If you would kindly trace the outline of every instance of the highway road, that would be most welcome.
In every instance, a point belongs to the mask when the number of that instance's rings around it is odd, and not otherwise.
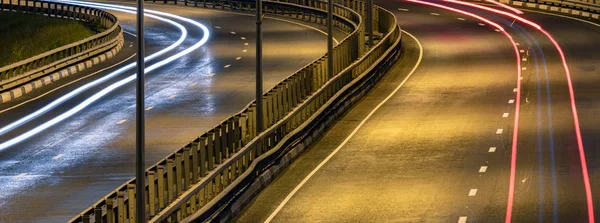
[[[20,142],[0,148],[0,188],[0,222],[65,222],[129,179],[134,176],[135,130],[135,83],[131,82],[115,89],[75,114]],[[251,16],[212,10],[205,10],[189,7],[148,3],[146,8],[170,13],[188,18],[208,26],[210,38],[207,43],[186,55],[147,74],[146,122],[147,130],[146,165],[151,165],[232,114],[240,110],[254,98],[255,45],[254,22]],[[293,72],[323,55],[326,50],[326,37],[322,32],[323,27],[313,28],[299,24],[267,18],[264,22],[264,86],[265,92]],[[114,67],[94,73],[102,68],[95,68],[77,76],[62,80],[61,84],[72,83],[54,91],[39,92],[0,107],[0,127],[4,127],[38,110],[57,99],[134,61],[131,57],[135,48],[133,35],[125,34],[126,46],[117,58],[111,60],[108,64]],[[101,84],[89,88],[28,122],[0,134],[0,142],[4,145],[83,103],[93,95],[125,79],[134,73],[134,69],[130,69]],[[178,40],[183,34],[177,26],[152,18],[147,18],[146,56],[164,49]],[[169,18],[187,29],[187,35],[181,44],[170,51],[147,62],[147,67],[158,63],[199,43],[207,34],[200,28],[182,20]],[[117,15],[125,31],[135,33],[135,19],[133,15],[118,11],[108,10]],[[134,2],[120,3],[107,3],[132,6]],[[341,37],[342,33],[336,33],[336,37]]]
[[[600,26],[568,18],[526,11],[524,16],[545,28],[564,51],[572,79],[577,112],[573,113],[566,73],[559,52],[549,38],[538,30],[513,19],[486,11],[449,3],[437,3],[470,12],[501,26],[514,39],[519,56],[507,36],[491,24],[467,15],[440,8],[401,1],[374,1],[390,11],[394,11],[403,29],[417,37],[403,36],[405,51],[400,61],[369,94],[269,185],[238,217],[237,222],[499,222],[506,221],[509,212],[512,222],[592,222],[590,216],[599,214],[587,202],[599,199],[599,119],[594,115],[599,113],[597,84],[600,80],[598,73]],[[584,151],[590,180],[591,194],[586,194],[585,175],[582,170],[581,147]],[[581,125],[582,147],[578,145],[574,114],[578,114]],[[521,87],[517,88],[519,80],[517,69],[522,72]],[[514,181],[514,192],[509,191],[512,174]],[[518,106],[519,116],[515,127],[515,113]],[[423,49],[422,61],[418,61],[421,45]]]

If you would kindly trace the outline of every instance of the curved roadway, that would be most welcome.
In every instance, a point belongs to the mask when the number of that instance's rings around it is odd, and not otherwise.
[[[135,84],[131,82],[111,92],[80,112],[16,145],[0,150],[0,222],[65,222],[106,194],[133,177],[134,169],[135,137]],[[146,165],[151,165],[230,115],[237,112],[254,99],[255,57],[254,21],[251,16],[188,7],[147,3],[147,8],[171,13],[192,19],[210,27],[210,38],[207,44],[183,57],[147,74],[146,122],[147,130]],[[264,87],[265,91],[298,69],[318,58],[326,52],[326,36],[311,28],[278,20],[266,19],[264,23]],[[44,91],[1,106],[0,111],[24,102],[26,103],[1,113],[0,126],[4,126],[44,106],[59,97],[135,60],[130,59],[125,62],[52,92]],[[130,70],[104,83],[87,90],[35,119],[0,136],[0,142],[5,142],[51,119],[82,102],[93,94],[134,73]],[[181,34],[176,27],[147,17],[146,55],[156,52],[175,42]],[[149,62],[147,66],[183,50],[194,44],[205,35],[200,29],[187,23],[173,19],[188,29],[188,36],[182,44],[174,50]],[[134,37],[126,33],[126,42],[124,50],[107,64],[115,64],[134,54]],[[135,33],[135,16],[126,13],[111,11],[119,17],[124,30]],[[66,83],[84,76],[80,74],[61,82]],[[129,5],[134,3],[113,3]],[[100,68],[84,73],[89,74]]]
[[[517,60],[521,60],[522,83],[516,159],[514,201],[512,209],[512,222],[589,222],[584,181],[566,75],[559,53],[547,37],[537,30],[512,19],[480,10],[448,3],[436,2],[480,15],[504,27],[519,45],[519,59],[507,38],[488,24],[468,16],[438,8],[400,1],[375,1],[380,5],[395,13],[403,29],[413,34],[423,46],[423,58],[415,72],[401,85],[418,60],[419,46],[408,34],[403,37],[404,55],[395,67],[369,94],[326,133],[316,144],[306,151],[261,193],[238,217],[237,222],[501,222],[506,220],[509,189],[517,78]],[[600,76],[598,72],[600,26],[567,18],[526,11],[524,16],[546,28],[564,50],[572,77],[592,191],[592,200],[597,202],[600,197],[600,150],[598,106]],[[383,105],[370,115],[374,108],[384,101]]]

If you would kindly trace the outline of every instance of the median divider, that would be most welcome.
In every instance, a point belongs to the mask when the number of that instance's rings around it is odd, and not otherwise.
[[[97,24],[103,31],[86,39],[57,48],[36,56],[0,68],[0,103],[8,102],[34,90],[47,85],[67,76],[71,75],[111,58],[123,47],[123,36],[119,21],[115,16],[103,10],[87,7],[55,2],[34,0],[1,0],[0,5],[0,10],[44,15],[52,17],[76,20],[91,24]]]
[[[379,7],[374,7],[376,18],[375,31],[382,33],[383,37],[371,48],[367,48],[364,35],[365,25],[361,17],[366,13],[364,2],[355,0],[340,0],[334,7],[334,25],[343,30],[348,30],[350,34],[341,41],[334,49],[333,55],[325,55],[295,72],[263,95],[264,126],[268,129],[262,132],[255,132],[256,119],[255,102],[251,102],[246,108],[223,121],[212,129],[146,170],[147,184],[141,191],[147,198],[145,208],[150,222],[176,222],[197,219],[208,219],[216,216],[236,198],[240,188],[245,188],[247,184],[269,167],[273,154],[282,153],[288,145],[307,133],[307,128],[316,126],[320,122],[319,115],[325,111],[331,112],[331,105],[349,92],[364,88],[353,88],[357,83],[363,85],[370,83],[381,72],[370,72],[382,69],[384,64],[394,61],[398,52],[401,33],[393,14]],[[135,214],[135,193],[140,192],[135,186],[134,178],[110,193],[75,217],[69,222],[136,222]],[[306,0],[288,0],[286,1],[263,1],[263,10],[267,13],[321,24],[325,23],[327,5],[325,1]],[[255,1],[197,1],[183,3],[190,6],[201,7],[220,7],[224,9],[252,12],[255,8]],[[327,74],[326,63],[329,58],[334,58],[334,74]]]

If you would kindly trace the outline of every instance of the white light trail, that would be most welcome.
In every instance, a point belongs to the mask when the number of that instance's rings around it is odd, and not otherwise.
[[[4,142],[0,144],[0,150],[5,149],[22,141],[42,131],[67,118],[80,111],[102,97],[115,89],[124,85],[136,79],[136,75],[134,74],[107,87],[92,96],[81,103],[58,116],[10,140]],[[195,50],[206,43],[209,37],[209,32],[207,27],[190,19],[168,13],[151,10],[145,10],[145,12],[149,12],[167,17],[173,18],[184,21],[196,26],[202,30],[204,34],[203,38],[198,42],[189,48],[154,64],[145,69],[145,73],[152,71]],[[8,130],[0,131],[1,134],[38,116],[86,89],[101,83],[95,81],[85,85],[66,95],[58,99],[41,109],[35,112],[36,115],[29,115],[21,119],[21,123],[15,125]],[[172,24],[177,24],[176,26],[182,30],[182,37],[174,44],[165,49],[158,52],[146,58],[145,61],[159,56],[161,52],[172,49],[181,44],[187,35],[187,30],[179,24],[167,19],[145,13],[145,15],[163,21],[167,21]],[[62,1],[75,4],[121,11],[132,12],[126,10],[135,10],[135,7],[130,7],[106,4],[75,1]],[[118,71],[120,73],[136,65],[133,63],[110,74],[114,76],[118,74],[112,74]],[[106,80],[104,76],[102,79]],[[71,93],[78,92],[75,94]]]
[[[69,99],[79,94],[88,89],[104,82],[136,66],[135,62],[127,65],[114,71],[103,77],[82,86],[53,101],[47,105],[32,113],[10,124],[0,128],[0,135],[1,135],[43,114],[47,112],[53,108],[63,103]],[[159,51],[145,58],[145,62],[153,59],[173,49],[181,44],[187,36],[187,30],[181,25],[168,19],[149,14],[145,14],[145,16],[166,22],[173,25],[178,28],[179,28],[182,34],[178,40],[174,43],[166,48]],[[129,13],[135,13],[130,11],[121,9],[115,9],[113,10]]]

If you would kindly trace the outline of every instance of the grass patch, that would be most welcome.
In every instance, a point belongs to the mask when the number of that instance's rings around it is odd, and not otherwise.
[[[0,67],[8,65],[37,55],[53,49],[79,41],[97,33],[84,23],[69,19],[54,18],[42,15],[28,14],[17,12],[0,11],[0,42]]]

